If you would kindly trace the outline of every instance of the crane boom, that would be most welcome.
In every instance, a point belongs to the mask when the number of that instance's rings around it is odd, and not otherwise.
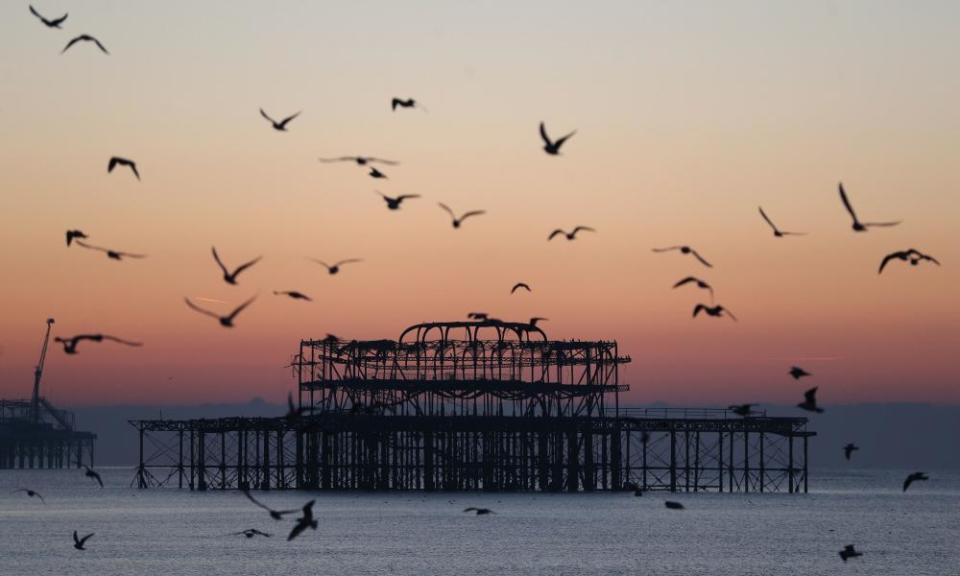
[[[45,362],[51,328],[55,321],[53,318],[47,318],[47,328],[43,342],[39,360],[34,373],[34,385],[31,403],[32,413],[32,418],[35,424],[40,422],[40,385]]]

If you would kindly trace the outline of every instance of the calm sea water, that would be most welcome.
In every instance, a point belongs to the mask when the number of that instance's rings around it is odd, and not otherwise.
[[[933,472],[931,480],[902,495],[900,484],[907,471],[850,471],[813,474],[811,495],[647,494],[639,498],[629,494],[373,494],[270,492],[261,498],[276,508],[297,508],[313,497],[320,527],[291,542],[284,541],[293,519],[276,522],[236,493],[194,493],[174,489],[140,490],[130,487],[131,469],[101,469],[107,488],[101,489],[77,471],[0,471],[0,575],[17,575],[280,575],[572,574],[715,575],[960,575],[960,474]],[[96,532],[83,552],[72,549],[72,531]],[[851,542],[866,554],[843,564],[836,551]],[[253,527],[272,533],[272,537],[249,539],[227,533]],[[46,504],[11,491],[20,486],[33,488],[45,496]],[[497,514],[477,517],[460,512],[466,506],[490,507]],[[670,512],[662,504],[668,498],[682,501],[688,509]]]

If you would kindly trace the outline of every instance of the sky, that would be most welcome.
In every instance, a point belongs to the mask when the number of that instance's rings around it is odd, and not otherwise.
[[[47,317],[56,317],[55,335],[101,332],[144,342],[140,349],[85,343],[76,357],[51,349],[42,392],[61,405],[242,401],[257,396],[280,401],[294,385],[287,365],[301,338],[396,338],[406,326],[422,321],[459,320],[475,309],[512,321],[542,315],[550,338],[614,339],[633,361],[621,371],[627,402],[667,402],[691,405],[796,401],[808,383],[819,385],[822,404],[901,401],[960,404],[958,269],[960,91],[958,2],[450,2],[145,2],[44,0],[33,5],[48,18],[70,12],[63,30],[46,29],[20,1],[0,6],[0,397],[27,397]],[[706,279],[736,318],[691,318],[692,308],[710,296],[672,283],[692,273]],[[396,159],[385,180],[372,180],[357,165],[320,164],[316,158],[356,154]],[[85,230],[92,243],[150,255],[144,259],[114,262],[99,253],[63,245],[65,229]],[[903,219],[901,226],[855,235],[836,192],[842,180],[862,220]],[[259,293],[231,331],[186,308],[184,296],[222,312]],[[894,264],[879,277],[877,267],[884,254],[913,246],[937,257],[942,267]],[[214,244],[229,266],[263,255],[235,286],[224,284],[209,251]],[[558,157],[545,155],[536,129],[542,120],[554,136],[577,130]],[[488,211],[455,231],[437,203]],[[689,243],[715,265],[711,270],[680,254],[654,254],[651,248]],[[107,159],[115,155],[136,159],[143,181],[122,170],[106,174]],[[552,229],[579,225],[597,228],[573,242],[546,239]],[[93,33],[111,51],[108,57],[86,43],[59,54],[69,37]],[[809,232],[804,237],[774,238],[756,210],[760,205],[783,229]],[[364,258],[333,277],[307,258],[329,259]],[[374,192],[423,195],[391,213]],[[258,116],[261,107],[277,118],[303,110],[284,134]],[[390,112],[391,97],[414,97],[427,109]],[[315,298],[311,304],[274,296],[273,290],[299,290]],[[785,374],[796,363],[815,375],[797,384]],[[534,292],[509,295],[517,281],[529,282]]]

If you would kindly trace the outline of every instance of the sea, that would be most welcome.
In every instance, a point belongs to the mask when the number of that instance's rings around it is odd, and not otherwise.
[[[299,508],[313,498],[318,527],[289,542],[286,538],[294,523],[294,515],[277,522],[236,491],[193,492],[171,488],[141,490],[130,485],[134,475],[131,468],[103,468],[104,489],[77,470],[0,470],[0,576],[195,575],[199,576],[330,575],[669,575],[762,576],[781,575],[960,576],[960,473],[930,471],[930,481],[915,484],[906,494],[900,489],[907,470],[811,471],[810,494],[741,494],[597,493],[583,494],[379,493],[276,491],[255,494],[273,508]],[[73,548],[72,532],[95,533],[82,552]],[[837,552],[851,543],[864,555],[843,563]],[[251,527],[272,535],[247,539],[232,533]],[[488,507],[494,513],[480,516],[462,512],[467,507]],[[44,502],[17,491],[27,487],[42,494]],[[665,499],[683,503],[684,510],[666,509]]]

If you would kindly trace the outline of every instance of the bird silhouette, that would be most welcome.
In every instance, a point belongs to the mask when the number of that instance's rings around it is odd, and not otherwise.
[[[226,283],[233,285],[237,285],[236,277],[242,272],[259,262],[262,256],[260,256],[239,266],[231,273],[222,262],[215,247],[212,247],[212,254],[217,264],[223,272],[223,278]]]
[[[897,251],[889,254],[884,257],[879,267],[878,274],[882,273],[887,264],[893,260],[899,260],[909,262],[912,266],[916,266],[920,261],[929,261],[939,266],[939,261],[934,258],[915,249],[911,248],[903,251]]]
[[[546,321],[550,320],[548,318],[538,317],[533,317],[529,320],[528,324],[530,327],[535,328],[537,327],[538,322],[542,321]]]
[[[463,510],[464,513],[474,512],[476,516],[482,515],[495,514],[492,510],[488,508],[468,507]]]
[[[819,413],[823,413],[824,409],[820,408],[817,403],[816,394],[819,387],[814,387],[804,392],[804,401],[796,405],[798,407],[806,411]]]
[[[73,533],[73,538],[74,542],[73,547],[78,550],[85,550],[85,544],[87,540],[94,536],[94,533],[90,533],[80,538],[76,529]]]
[[[806,377],[813,375],[802,368],[797,366],[792,366],[788,372],[788,374],[796,380]]]
[[[78,238],[83,239],[87,239],[88,237],[83,231],[74,229],[75,230],[67,230],[65,234],[66,244],[69,248],[74,239]]]
[[[734,405],[729,406],[729,410],[742,417],[748,417],[752,412],[752,406],[755,404],[749,403],[746,404]]]
[[[590,227],[586,226],[576,226],[572,231],[568,232],[561,229],[556,229],[551,232],[548,237],[548,241],[559,235],[564,235],[568,241],[575,240],[578,232],[583,231],[596,232],[596,230]]]
[[[763,218],[772,229],[775,237],[782,237],[791,235],[795,236],[799,236],[806,235],[806,233],[798,232],[793,232],[781,231],[772,221],[765,212],[762,207],[759,207],[759,212]]]
[[[440,207],[449,214],[452,220],[452,226],[456,229],[460,227],[463,221],[470,217],[486,214],[484,210],[475,210],[466,212],[458,218],[452,210],[446,205],[442,203],[438,203],[439,208]]]
[[[414,98],[402,99],[394,97],[391,101],[391,108],[394,112],[398,107],[403,108],[418,108],[426,112],[426,108],[425,108],[418,102]]]
[[[398,165],[400,162],[373,157],[361,156],[340,156],[342,157],[328,158],[320,158],[317,160],[324,163],[347,162],[353,162],[360,166],[365,166],[369,164],[376,163],[387,165]]]
[[[276,290],[272,292],[276,295],[288,296],[289,298],[297,300],[312,301],[312,298],[298,291],[293,290],[281,291],[276,291]]]
[[[75,37],[68,42],[61,52],[61,54],[64,53],[74,45],[79,42],[92,42],[105,54],[109,54],[108,50],[104,46],[99,40],[92,36],[87,34],[82,34]]]
[[[254,296],[237,307],[228,316],[222,316],[193,304],[188,298],[184,299],[187,305],[192,309],[200,313],[216,318],[223,327],[227,328],[231,328],[234,326],[233,322],[236,316],[253,302],[257,298]]]
[[[923,472],[915,472],[908,475],[904,481],[902,487],[902,491],[906,492],[913,482],[918,481],[926,481],[930,479],[927,474]]]
[[[674,290],[675,289],[690,283],[694,283],[698,288],[708,290],[711,296],[711,300],[713,298],[714,294],[712,286],[706,282],[698,278],[691,276],[689,276],[682,279],[673,285]]]
[[[11,493],[17,493],[21,492],[26,493],[28,497],[33,498],[38,498],[41,502],[45,504],[45,500],[41,494],[31,489],[25,488],[19,488],[12,491]]]
[[[252,496],[248,490],[244,489],[241,491],[252,503],[268,512],[271,518],[278,521],[282,519],[284,515],[295,513],[299,511],[298,509],[286,510],[276,510],[269,507],[260,502]]]
[[[665,507],[669,509],[676,510],[681,510],[685,509],[684,505],[678,502],[674,501],[669,501],[669,500],[664,502]]]
[[[852,225],[852,229],[856,232],[865,232],[871,227],[889,227],[898,225],[902,221],[874,222],[860,222],[849,200],[842,183],[838,185],[839,190],[839,194],[844,205],[853,220]]]
[[[296,113],[283,119],[282,121],[278,122],[273,119],[260,107],[260,114],[271,123],[273,128],[278,131],[287,131],[286,127],[288,123],[300,115],[302,111],[299,111]]]
[[[550,155],[559,155],[560,149],[565,142],[576,133],[576,130],[554,141],[547,134],[544,122],[541,122],[539,128],[540,135],[544,143],[543,150]]]
[[[490,314],[483,312],[470,312],[467,314],[467,318],[479,321],[483,321],[488,320]]]
[[[106,248],[89,244],[79,240],[75,240],[76,244],[88,249],[102,252],[106,254],[108,258],[119,261],[121,261],[125,258],[142,259],[147,257],[147,255],[143,254],[130,253]]]
[[[257,529],[251,528],[227,534],[233,536],[240,535],[244,536],[249,539],[258,536],[267,537],[271,537],[270,533],[263,532]]]
[[[854,545],[850,544],[844,547],[840,552],[839,550],[839,555],[845,563],[848,559],[858,557],[864,554],[855,550]]]
[[[287,541],[291,541],[298,536],[305,530],[309,528],[316,530],[318,523],[314,518],[312,510],[315,501],[312,500],[302,507],[302,516],[298,518],[296,524],[288,535]]]
[[[419,198],[421,195],[413,194],[401,195],[395,198],[387,196],[377,190],[375,193],[380,195],[386,203],[388,209],[393,210],[398,210],[405,199]]]
[[[843,448],[845,459],[849,461],[853,452],[859,450],[859,447],[852,443],[847,443]]]
[[[64,353],[73,355],[77,353],[77,347],[80,342],[86,340],[93,342],[113,341],[131,347],[141,347],[142,343],[127,340],[108,335],[100,334],[82,334],[67,338],[62,338],[58,336],[54,338],[55,342],[62,343],[64,347]]]
[[[340,272],[340,266],[350,263],[358,263],[364,260],[357,258],[353,258],[341,260],[334,263],[332,265],[320,260],[311,258],[312,261],[321,265],[325,267],[330,275],[334,275]]]
[[[712,268],[712,265],[707,261],[694,249],[685,245],[677,245],[679,246],[674,246],[662,248],[654,248],[652,252],[661,253],[671,251],[678,250],[683,254],[688,255],[686,254],[692,255],[705,266]]]
[[[62,17],[55,19],[48,19],[43,16],[31,5],[29,5],[29,9],[30,13],[36,17],[45,25],[50,28],[61,29],[61,24],[68,18],[68,13],[65,13]]]
[[[114,156],[110,158],[108,165],[108,173],[111,173],[117,165],[129,167],[138,180],[139,181],[141,179],[135,162],[125,158]]]
[[[694,307],[692,316],[696,317],[701,311],[712,317],[720,317],[725,315],[731,318],[732,320],[737,321],[737,318],[728,310],[721,305],[709,306],[702,303],[699,303]]]
[[[523,282],[518,282],[512,287],[510,292],[511,294],[515,293],[518,289],[524,289],[529,292],[533,292],[529,285]]]
[[[370,170],[368,174],[371,177],[377,179],[387,179],[386,175],[375,167],[370,165]]]
[[[84,475],[89,478],[96,480],[101,488],[105,487],[104,486],[102,479],[100,474],[92,469],[88,466],[84,466],[85,471]]]

